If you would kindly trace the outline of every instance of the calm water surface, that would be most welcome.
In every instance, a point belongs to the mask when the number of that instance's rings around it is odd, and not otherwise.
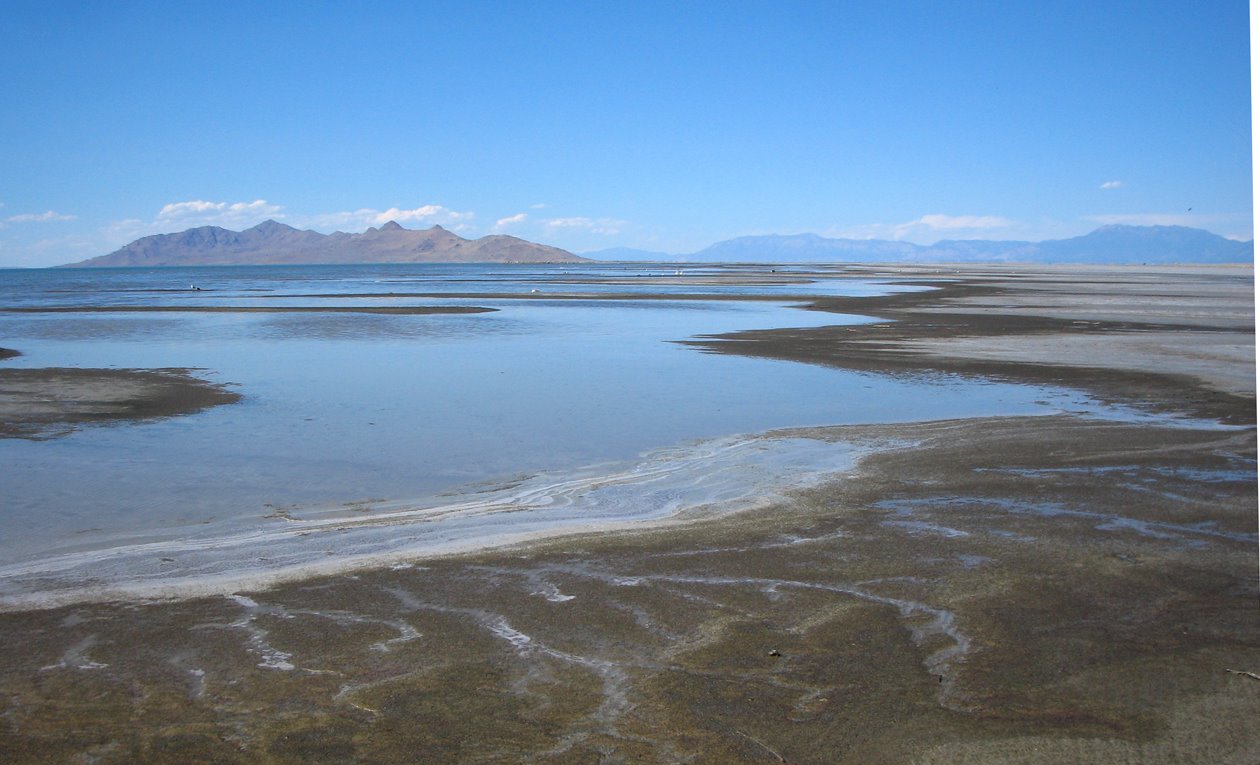
[[[638,517],[751,490],[706,476],[724,470],[770,482],[793,471],[844,467],[836,451],[796,444],[712,451],[732,436],[791,426],[898,421],[999,414],[1044,413],[1088,405],[1061,391],[949,379],[906,381],[801,364],[702,353],[670,341],[743,329],[852,323],[866,319],[795,309],[801,295],[876,294],[892,287],[849,277],[771,286],[660,285],[654,277],[674,275],[674,267],[596,265],[588,266],[394,266],[0,271],[0,306],[153,305],[474,305],[498,309],[493,313],[445,315],[162,313],[0,314],[0,345],[23,351],[8,367],[193,367],[208,379],[235,385],[245,400],[187,417],[80,430],[48,441],[0,439],[0,564],[38,573],[41,560],[91,553],[65,565],[86,578],[109,552],[162,542],[166,562],[192,539],[241,540],[260,529],[276,529],[275,510],[311,519],[368,499],[381,507],[434,507],[477,495],[488,483],[556,487],[577,476],[613,475],[671,461],[670,478],[623,484],[616,495],[583,492],[581,502],[552,491],[534,507],[566,505],[568,517]],[[548,294],[781,295],[782,301],[547,299]],[[477,533],[516,527],[520,517],[478,511]],[[329,546],[322,554],[383,551],[389,535],[377,532],[370,545]],[[473,297],[354,297],[387,292],[461,294]],[[728,270],[687,268],[685,277],[700,281]],[[529,300],[496,298],[501,293],[524,294]],[[538,524],[558,522],[541,511]]]

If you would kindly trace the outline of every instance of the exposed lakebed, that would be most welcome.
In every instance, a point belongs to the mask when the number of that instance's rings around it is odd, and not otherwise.
[[[719,502],[734,509],[850,466],[853,454],[838,447],[756,435],[778,428],[1102,409],[1067,391],[942,376],[897,378],[781,361],[702,353],[674,341],[747,329],[857,324],[866,318],[798,309],[811,296],[866,295],[909,288],[841,273],[644,266],[414,266],[68,270],[6,273],[0,285],[0,338],[23,353],[4,368],[186,368],[243,396],[241,402],[186,416],[108,427],[86,426],[48,440],[0,439],[6,512],[0,522],[0,560],[11,605],[58,593],[71,597],[219,582],[306,568],[319,570],[421,550],[461,549],[566,528],[658,518]]]

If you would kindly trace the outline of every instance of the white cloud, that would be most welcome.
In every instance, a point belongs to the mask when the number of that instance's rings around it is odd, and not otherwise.
[[[1118,180],[1111,180],[1103,183],[1099,188],[1103,190],[1108,190],[1117,189],[1123,187],[1124,183]]]
[[[311,228],[327,232],[338,229],[359,232],[371,226],[379,226],[390,221],[439,223],[456,232],[465,233],[472,229],[468,222],[475,218],[474,213],[455,211],[440,205],[423,205],[408,210],[395,207],[385,210],[370,208],[319,214],[284,214],[284,207],[261,199],[245,202],[223,202],[197,199],[170,203],[162,206],[155,217],[149,220],[132,218],[113,221],[98,229],[94,250],[106,252],[145,236],[162,233],[169,233],[203,225],[218,225],[235,230],[243,230],[270,218],[278,219],[300,228]],[[56,213],[44,213],[39,218],[52,220]],[[6,226],[4,219],[0,219],[0,228]]]
[[[105,231],[110,234],[125,235],[133,234],[143,230],[151,224],[147,224],[142,220],[134,218],[111,222],[106,226]]]
[[[182,217],[188,215],[220,211],[226,207],[227,203],[218,203],[199,200],[186,202],[170,203],[163,206],[158,214],[158,218]]]
[[[614,235],[619,233],[623,227],[627,225],[626,221],[610,218],[593,219],[585,217],[567,217],[550,219],[543,222],[552,229],[581,229],[592,233],[606,235]]]
[[[67,214],[63,214],[50,210],[41,213],[29,213],[10,216],[4,219],[4,222],[9,223],[48,222],[69,221],[75,220],[78,216]]]
[[[1018,223],[1004,217],[994,216],[928,214],[914,220],[897,224],[870,224],[832,233],[843,237],[865,239],[919,240],[923,243],[933,243],[943,237],[964,238],[993,233],[999,230],[1015,227]]]
[[[465,220],[469,220],[475,217],[473,213],[452,211],[440,205],[426,205],[410,210],[402,210],[395,207],[376,214],[374,219],[376,223],[381,224],[391,221],[432,221],[453,223]]]
[[[1013,222],[1008,219],[997,216],[951,216],[940,214],[929,214],[909,223],[900,224],[904,227],[924,226],[936,230],[978,229],[988,229],[1009,227]]]
[[[280,219],[285,217],[281,212],[284,208],[261,199],[247,202],[220,202],[201,200],[174,202],[163,205],[152,220],[144,220],[132,218],[110,222],[99,229],[97,248],[104,253],[144,236],[175,232],[199,226],[215,225],[235,230],[243,230],[270,218]]]
[[[530,205],[530,209],[544,209],[547,205],[544,203],[538,203]]]
[[[173,231],[204,225],[217,225],[241,231],[269,218],[281,220],[297,227],[328,231],[339,229],[354,232],[396,221],[402,224],[415,223],[440,224],[455,231],[470,230],[469,222],[475,218],[475,213],[451,210],[441,205],[431,204],[408,209],[394,207],[384,210],[369,208],[309,215],[285,214],[283,206],[259,199],[249,202],[225,202],[198,200],[175,202],[164,205],[152,222],[131,219],[110,223],[106,230],[111,237],[132,239],[148,234]]]
[[[159,212],[155,224],[160,227],[169,226],[217,225],[227,227],[248,227],[269,218],[284,217],[281,213],[284,207],[269,203],[265,200],[259,199],[250,202],[216,202],[197,200],[170,203],[163,206]]]
[[[297,218],[293,221],[298,225],[321,229],[347,229],[351,231],[357,231],[373,226],[379,226],[392,221],[401,223],[412,222],[440,224],[457,231],[468,230],[468,222],[475,218],[475,213],[450,210],[440,205],[423,205],[413,209],[402,209],[393,207],[383,211],[372,208],[362,208],[352,211],[344,211]]]
[[[359,210],[320,214],[295,220],[295,225],[320,229],[346,228],[353,229],[361,229],[375,224],[376,216],[380,214],[378,210],[364,208]]]
[[[519,213],[514,215],[498,219],[495,224],[494,229],[496,230],[500,230],[509,226],[522,223],[526,221],[529,216],[525,213]]]

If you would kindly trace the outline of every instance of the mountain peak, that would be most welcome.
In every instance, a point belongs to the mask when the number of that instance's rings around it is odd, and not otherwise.
[[[885,263],[904,262],[1009,262],[1103,264],[1172,264],[1247,263],[1253,261],[1254,243],[1229,240],[1202,229],[1168,225],[1146,226],[1111,224],[1074,238],[1036,242],[1001,240],[942,240],[930,246],[901,241],[874,239],[862,240],[829,238],[811,234],[746,236],[719,242],[690,255],[667,256],[671,259],[698,262],[826,262]],[[642,261],[647,255],[659,260],[664,253],[641,253],[633,251],[614,251],[613,258]]]
[[[333,263],[500,262],[575,262],[583,260],[566,251],[517,239],[504,240],[495,237],[467,240],[438,226],[425,230],[406,229],[393,220],[359,234],[338,233],[327,235],[310,230],[302,231],[273,220],[268,220],[241,232],[210,226],[191,229],[175,234],[162,234],[144,237],[111,253],[74,265],[97,266],[136,266]]]

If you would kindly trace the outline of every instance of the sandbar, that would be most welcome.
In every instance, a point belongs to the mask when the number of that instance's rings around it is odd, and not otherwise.
[[[242,395],[221,384],[197,377],[194,369],[103,369],[50,367],[46,368],[0,368],[0,437],[42,439],[65,435],[85,424],[110,425],[194,413],[212,407],[237,402]]]

